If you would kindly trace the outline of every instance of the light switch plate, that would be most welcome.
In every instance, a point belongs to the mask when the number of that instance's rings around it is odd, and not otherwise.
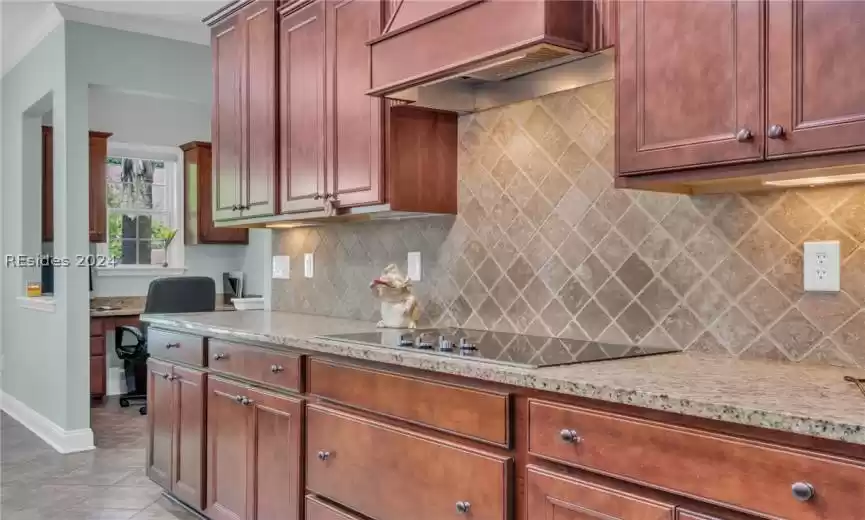
[[[290,279],[290,256],[274,256],[272,259],[272,278],[277,279]]]
[[[313,278],[314,274],[314,258],[313,253],[305,253],[304,256],[304,276],[307,278]]]
[[[803,284],[805,292],[840,292],[840,241],[821,241],[819,242],[805,242],[803,254]]]
[[[422,275],[421,252],[408,252],[407,261],[408,279],[414,281],[421,281]]]

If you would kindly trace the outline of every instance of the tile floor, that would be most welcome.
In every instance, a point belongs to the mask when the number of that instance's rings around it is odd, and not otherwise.
[[[92,409],[92,423],[97,449],[89,452],[61,455],[12,418],[4,414],[0,418],[0,509],[1,520],[37,520],[50,519],[79,520],[194,520],[198,518],[160,495],[161,489],[148,480],[145,474],[145,418],[139,415],[137,405],[123,410],[114,399]]]

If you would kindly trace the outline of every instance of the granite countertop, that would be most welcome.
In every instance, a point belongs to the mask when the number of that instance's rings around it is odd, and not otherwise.
[[[91,299],[90,306],[90,317],[94,318],[136,316],[144,313],[146,297],[141,296],[134,296],[130,297],[96,297]],[[216,311],[231,311],[235,310],[233,304],[229,303],[223,303],[222,295],[217,295]]]
[[[844,375],[865,376],[861,370],[761,361],[748,361],[688,353],[532,369],[432,355],[419,352],[344,343],[316,337],[322,335],[376,330],[373,323],[319,316],[267,311],[240,311],[231,313],[208,313],[161,315],[146,315],[141,318],[155,325],[229,339],[243,340],[288,346],[348,357],[421,369],[686,415],[843,441],[865,445],[865,398],[854,385],[843,380]]]

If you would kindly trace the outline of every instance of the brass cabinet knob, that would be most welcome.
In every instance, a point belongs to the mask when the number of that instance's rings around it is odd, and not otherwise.
[[[560,432],[560,437],[564,442],[571,443],[581,443],[582,439],[575,430],[569,429],[562,429]]]
[[[236,395],[235,397],[234,395],[234,400],[238,403],[242,403],[242,401],[244,398],[244,397],[240,395]]]
[[[800,502],[804,502],[808,501],[813,498],[815,494],[815,490],[813,486],[809,483],[805,482],[795,482],[791,487],[793,497]]]
[[[222,360],[227,358],[227,355],[224,353],[220,353],[222,352],[214,354],[213,359],[215,361],[217,361]]]
[[[271,365],[270,370],[273,374],[279,373],[284,371],[284,367],[280,366],[282,365],[277,365],[273,364],[275,365]]]
[[[240,402],[243,405],[248,406],[252,404],[253,404],[254,401],[253,401],[247,397],[243,396]]]
[[[327,461],[330,457],[330,452],[326,451],[319,451],[317,454],[317,458],[322,461]]]
[[[742,128],[736,133],[736,138],[738,142],[745,142],[749,141],[753,138],[753,134],[750,130],[746,128]]]
[[[770,126],[767,132],[767,136],[772,139],[779,139],[783,137],[785,133],[784,128],[780,125],[775,124]]]
[[[469,513],[471,506],[470,502],[464,501],[460,501],[456,502],[456,508],[457,512],[461,514],[465,514]]]

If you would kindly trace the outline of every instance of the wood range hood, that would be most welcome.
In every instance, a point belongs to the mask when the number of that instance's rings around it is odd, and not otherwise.
[[[370,95],[381,96],[425,107],[462,112],[475,112],[612,78],[612,53],[597,54],[612,45],[613,6],[609,1],[591,0],[564,1],[558,0],[396,0],[382,34],[369,42],[372,67]]]

